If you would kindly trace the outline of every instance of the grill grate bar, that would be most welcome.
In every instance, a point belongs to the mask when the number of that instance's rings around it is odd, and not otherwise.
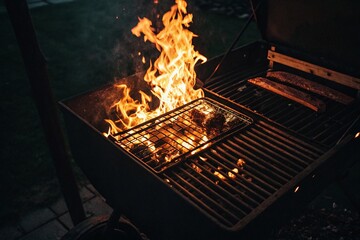
[[[254,208],[254,204],[258,205],[269,196],[272,194],[250,183],[239,173],[247,171],[242,170],[238,173],[231,171],[237,166],[229,161],[228,165],[233,167],[224,166],[224,168],[227,172],[231,172],[236,177],[230,178],[223,170],[223,174],[227,177],[228,181],[223,182],[224,187],[230,191],[235,192],[231,196],[237,195],[248,201],[248,202],[253,206],[249,208]],[[198,161],[195,165],[203,171],[207,172],[210,176],[214,177],[215,176],[210,169],[214,170],[214,169],[218,170],[213,165],[208,162]],[[215,182],[210,180],[205,175],[201,175],[210,182]],[[221,188],[217,183],[216,186],[217,188]],[[252,190],[251,188],[256,188],[256,190]],[[237,198],[240,203],[242,201]],[[222,190],[226,192],[225,188]]]
[[[227,95],[235,100],[236,99],[240,98],[244,100],[242,101],[246,101],[248,99],[253,99],[255,94],[255,90],[257,90],[252,85],[248,85],[244,83],[246,82],[239,82],[239,86],[236,86],[236,91],[231,94],[225,94]],[[235,85],[234,88],[235,90]]]
[[[313,117],[317,113],[311,114],[310,115],[307,111],[303,111],[299,110],[298,111],[294,111],[294,113],[286,113],[286,111],[280,111],[275,115],[274,115],[279,123],[281,123],[285,126],[290,126],[291,124],[295,124],[298,122],[299,122],[303,124],[303,118],[309,117]]]
[[[335,113],[330,115],[331,117],[326,118],[328,119],[322,119],[325,121],[321,121],[322,124],[318,124],[320,125],[319,127],[312,130],[313,134],[316,136],[313,138],[316,138],[321,135],[325,133],[328,131],[332,132],[332,128],[336,127],[335,128],[345,125],[346,119],[352,119],[351,115],[352,116],[356,116],[352,114],[354,114],[354,112],[346,111],[341,111],[340,108]],[[302,131],[311,131],[309,128],[307,128]],[[320,123],[321,122],[318,120],[316,121]],[[327,125],[330,125],[328,128]]]
[[[272,96],[273,100],[274,99],[272,103],[266,111],[261,111],[262,114],[269,118],[275,120],[275,118],[277,122],[281,124],[278,120],[279,117],[286,116],[291,116],[295,114],[299,109],[301,109],[298,103],[292,103],[288,101],[284,98],[279,96]],[[299,111],[303,111],[308,114],[312,112],[308,109],[303,109]]]
[[[249,84],[244,84],[240,89],[250,89],[247,91],[243,91],[229,97],[232,100],[248,107],[255,111],[272,119],[276,118],[275,114],[278,116],[285,118],[292,115],[291,113],[295,110],[300,109],[299,105],[296,103],[292,103],[288,101],[284,98],[280,96],[272,94],[268,91],[261,89]]]
[[[251,107],[254,111],[262,113],[262,114],[267,111],[272,111],[281,110],[279,106],[283,104],[281,99],[274,98],[270,93],[262,93],[260,97],[258,97],[256,103],[255,101],[251,102],[245,102],[246,105]]]
[[[286,146],[287,145],[281,145],[281,147],[275,145],[276,141],[277,140],[273,140],[273,142],[270,142],[271,139],[266,139],[265,141],[266,136],[264,136],[264,138],[260,137],[253,133],[249,133],[244,137],[251,143],[258,145],[259,152],[266,151],[266,149],[278,158],[282,159],[286,161],[286,159],[292,159],[289,161],[295,161],[301,163],[306,166],[308,164],[300,157],[302,156],[296,156],[298,155],[295,150],[292,154],[291,153],[285,150]],[[290,170],[294,172],[294,169]],[[309,158],[305,156],[304,156],[302,157]]]
[[[228,162],[227,165],[223,161],[219,161],[215,158],[209,155],[204,155],[208,160],[202,163],[207,171],[212,171],[212,176],[215,176],[214,172],[216,171],[226,178],[230,181],[235,183],[240,186],[244,186],[244,190],[248,190],[247,194],[244,195],[242,192],[239,193],[243,198],[248,200],[249,204],[253,205],[262,201],[266,197],[271,195],[269,192],[260,187],[254,188],[255,184],[249,181],[248,180],[247,176],[252,178],[256,176],[250,174],[247,170],[243,169],[238,170],[240,175],[233,172],[233,168],[228,167],[230,166],[234,166],[234,164]],[[236,177],[231,179],[228,174],[229,172],[233,173]],[[259,201],[250,198],[250,195],[252,195],[254,194],[256,198],[259,198]],[[236,187],[235,189],[234,186],[229,186],[231,189],[236,191]],[[217,180],[221,179],[218,174],[215,179]],[[251,191],[250,187],[255,189]],[[255,193],[256,189],[258,192],[258,194]],[[240,178],[243,181],[239,181]]]
[[[312,124],[307,124],[300,129],[305,134],[316,140],[321,142],[328,146],[330,146],[337,142],[337,141],[351,123],[351,119],[360,113],[360,107],[356,108],[355,106],[352,111],[347,109],[343,106],[340,106],[339,110],[331,116],[331,115],[327,117],[323,116],[318,118],[314,120]]]
[[[252,106],[252,108],[256,111],[262,110],[261,109],[263,105],[264,99],[269,99],[265,97],[267,96],[271,96],[267,93],[265,93],[265,96],[259,96],[259,91],[258,93],[255,89],[254,92],[255,92],[253,96],[244,101],[244,105],[248,106]],[[272,104],[274,104],[274,101],[272,101]],[[259,106],[259,110],[257,107],[255,106]]]
[[[256,163],[257,167],[268,176],[271,176],[272,181],[277,185],[281,185],[287,182],[292,177],[289,175],[277,167],[279,166],[269,163],[271,162],[275,162],[276,160],[267,154],[261,152],[261,149],[258,149],[261,145],[258,144],[250,138],[246,136],[242,136],[238,138],[235,139],[240,142],[240,144],[244,146],[245,148],[242,147],[244,152],[244,154],[246,150],[247,157],[250,158],[254,159],[254,163]]]
[[[254,181],[246,181],[246,182],[250,188],[251,187],[255,191],[257,190],[261,195],[261,192],[264,196],[268,195],[272,195],[271,194],[276,188],[270,185],[266,182],[264,181],[256,175],[254,174],[257,174],[256,169],[252,168],[252,166],[248,166],[245,168],[241,169],[241,171],[244,175],[241,176],[247,180],[248,179],[254,179]],[[207,158],[208,158],[216,164],[218,165],[222,165],[223,164],[216,160],[216,156],[215,158],[209,155],[203,155]],[[223,155],[227,157],[228,158],[223,157],[219,160],[223,161],[230,157],[232,157],[227,154]],[[214,169],[218,170],[217,168]]]
[[[247,213],[240,209],[227,199],[223,196],[217,193],[200,181],[187,171],[181,168],[180,169],[180,170],[186,177],[189,186],[204,198],[206,198],[214,204],[218,205],[218,208],[225,212],[225,213],[233,218],[233,219],[238,220],[238,218],[236,214],[240,214],[239,213],[244,217]],[[202,187],[206,193],[200,190]],[[191,182],[192,180],[194,183],[193,185]],[[212,199],[217,199],[217,201],[216,201]],[[196,182],[197,188],[195,185]]]
[[[325,143],[335,142],[339,141],[342,136],[348,128],[348,124],[347,126],[343,126],[336,131],[335,134],[337,135],[330,135],[322,139]]]
[[[339,114],[343,114],[342,110],[341,112],[341,107],[338,105],[337,107],[329,108],[331,109],[328,108],[326,113],[324,114],[313,114],[313,119],[309,120],[311,121],[309,122],[313,124],[308,124],[299,127],[299,131],[306,133],[304,134],[309,134],[309,132],[313,133],[315,129],[315,131],[324,127],[324,123],[327,122],[331,121],[336,118],[336,115],[339,116]]]
[[[217,87],[222,86],[223,86],[224,83],[223,82],[222,83],[223,79],[232,80],[241,74],[238,70],[232,70],[228,71],[223,74],[218,76],[218,75],[213,76],[212,78],[208,80],[205,84],[206,87],[210,87],[214,89]]]
[[[267,136],[256,130],[254,130],[254,133],[248,133],[250,139],[256,140],[256,145],[259,150],[263,150],[264,153],[268,152],[268,154],[275,157],[269,157],[269,160],[273,161],[274,165],[282,169],[282,171],[290,174],[285,174],[290,178],[296,174],[298,170],[302,170],[304,168],[304,164],[303,166],[298,165],[297,161],[291,161],[297,159],[298,160],[296,156],[294,156],[295,152],[297,155],[298,151],[294,150],[294,154],[286,150],[287,146],[279,143],[277,139],[272,139],[273,142],[271,143],[268,142]]]
[[[244,215],[248,214],[253,208],[259,204],[259,202],[254,200],[231,185],[226,181],[219,182],[218,179],[214,179],[215,175],[209,169],[215,167],[210,164],[205,162],[201,164],[197,163],[195,166],[202,170],[200,173],[195,171],[189,164],[185,164],[188,168],[193,170],[193,174],[186,173],[196,180],[200,184],[205,188],[209,189],[209,192],[213,195],[237,209]],[[212,186],[212,188],[217,190],[219,193],[215,192],[201,181],[194,176],[198,177],[202,180]],[[240,209],[231,202],[235,202],[235,204],[242,206],[245,210]],[[230,192],[234,192],[242,196],[241,197],[237,197]],[[230,200],[224,199],[226,195]],[[232,179],[228,179],[229,181]]]
[[[332,127],[331,129],[335,128],[332,135],[327,135],[325,131],[324,134],[321,135],[316,137],[316,138],[321,140],[323,142],[327,143],[335,141],[338,141],[341,135],[341,134],[345,132],[348,126],[346,125],[341,125],[337,127],[338,128]]]
[[[205,85],[206,88],[216,92],[222,95],[222,93],[234,89],[229,87],[232,85],[238,85],[238,83],[239,79],[243,79],[247,78],[256,74],[260,71],[264,71],[264,68],[255,67],[251,66],[253,67],[247,67],[243,69],[240,71],[237,69],[228,73],[214,77],[208,81]]]
[[[253,159],[244,154],[240,154],[239,152],[235,151],[233,151],[239,155],[241,159],[246,159],[247,167],[247,172],[251,178],[253,178],[257,182],[260,187],[260,184],[262,188],[266,188],[268,192],[269,191],[272,192],[277,189],[277,187],[281,186],[281,183],[275,181],[275,180],[259,171],[262,167],[262,166],[257,163],[257,159]],[[237,159],[231,154],[224,150],[220,148],[221,153],[222,155],[218,154],[217,152],[213,151],[212,152],[215,156],[216,157],[212,157],[208,155],[205,156],[210,157],[214,160],[212,161],[218,162],[218,161],[214,159],[220,159],[218,160],[224,161],[228,158],[232,159],[233,161],[237,161]],[[233,143],[230,139],[228,142],[229,144]],[[235,144],[236,147],[239,144]],[[269,184],[272,183],[272,185]]]
[[[344,114],[342,118],[338,124],[334,124],[328,129],[334,133],[330,135],[326,133],[328,132],[326,131],[324,131],[320,133],[315,137],[325,142],[327,142],[338,141],[341,136],[351,124],[353,120],[354,119],[358,116],[360,112],[352,111],[351,113],[349,112],[348,114]]]
[[[178,182],[170,176],[166,174],[164,175],[170,182],[176,189],[188,196],[199,205],[203,208],[211,215],[227,226],[230,226],[234,224],[234,221],[228,220],[228,216],[224,216],[220,214],[217,208],[218,204],[212,200],[207,197],[207,195],[204,195],[204,198],[199,198],[183,186],[188,186],[189,188],[189,183],[184,179],[180,176],[178,174],[174,173],[174,175],[179,182],[180,180],[180,183]],[[209,204],[203,200],[207,200],[212,204]]]
[[[274,135],[281,139],[287,144],[294,146],[300,149],[301,151],[306,152],[311,154],[311,152],[314,156],[316,158],[321,155],[326,151],[327,151],[327,148],[319,145],[317,145],[311,142],[311,143],[306,142],[296,137],[291,134],[286,134],[282,131],[277,128],[273,128],[267,123],[263,121],[258,121],[258,126],[262,129],[260,130]],[[269,128],[271,128],[272,129],[270,131]]]
[[[244,105],[248,106],[252,106],[255,104],[261,104],[271,96],[269,92],[260,91],[253,86],[251,85],[244,85],[242,86],[247,88],[243,88],[241,87],[237,89],[243,89],[239,92],[233,95],[231,95],[228,97],[237,102],[239,101],[240,102]]]
[[[276,168],[276,173],[288,178],[290,180],[299,172],[306,167],[315,159],[320,155],[311,153],[307,156],[292,146],[285,143],[284,144],[280,143],[276,137],[272,136],[267,136],[261,132],[254,128],[252,128],[253,133],[249,131],[243,134],[248,137],[243,137],[251,144],[245,145],[246,149],[250,149],[251,152],[259,159],[259,163],[265,161],[265,167],[270,169],[274,173],[275,173],[274,169]],[[303,159],[307,159],[307,162],[303,161]],[[270,168],[267,164],[271,164]],[[289,173],[285,175],[284,173]]]
[[[237,82],[243,75],[242,73],[236,72],[234,73],[236,74],[229,75],[226,77],[225,78],[221,77],[221,79],[217,78],[214,78],[212,84],[207,84],[207,86],[211,86],[215,91],[217,90],[221,90],[219,92],[220,95],[220,92],[225,91],[225,89],[229,89],[229,86],[233,85],[231,84],[236,84],[236,80]],[[217,83],[216,81],[217,79]]]
[[[322,117],[320,116],[318,116],[318,114],[314,112],[310,113],[309,113],[307,109],[306,110],[300,111],[302,115],[299,115],[297,119],[293,119],[293,120],[294,121],[283,124],[291,129],[297,129],[300,133],[301,131],[301,129],[307,126],[313,125],[313,123],[318,117]]]
[[[238,86],[244,85],[249,77],[259,73],[254,71],[255,72],[247,72],[247,74],[245,74],[237,76],[237,81],[236,81],[231,84],[229,84],[224,87],[220,90],[219,89],[218,94],[222,95],[224,97],[228,97],[241,90]]]
[[[236,98],[236,101],[247,104],[247,105],[251,106],[255,109],[265,109],[269,108],[270,110],[277,105],[273,103],[276,101],[281,102],[282,99],[277,96],[270,93],[270,92],[263,89],[258,88],[251,84],[246,84],[245,87],[249,88],[249,87],[253,89],[254,94],[251,98],[256,100],[257,101],[248,102],[248,98],[243,98],[239,93],[240,96]],[[267,104],[263,103],[267,102]]]

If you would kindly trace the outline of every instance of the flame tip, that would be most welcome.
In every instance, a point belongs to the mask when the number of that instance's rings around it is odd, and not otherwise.
[[[187,4],[185,0],[176,0],[174,5],[162,16],[163,29],[156,34],[151,21],[145,17],[138,17],[138,24],[130,30],[137,37],[143,36],[144,43],[148,41],[154,44],[160,55],[154,62],[149,58],[149,67],[145,74],[144,80],[150,87],[151,94],[146,94],[139,90],[140,99],[133,99],[130,95],[130,88],[124,84],[118,84],[114,85],[119,89],[122,98],[111,106],[121,118],[116,121],[108,120],[104,120],[109,124],[111,129],[107,134],[112,134],[118,132],[122,128],[128,129],[139,124],[191,101],[204,96],[204,92],[200,89],[194,90],[196,79],[196,75],[194,68],[196,64],[205,62],[207,59],[197,51],[195,51],[192,42],[193,37],[198,37],[188,29],[193,19],[193,15],[187,12]],[[149,108],[154,96],[160,101],[159,106],[155,109]],[[147,61],[142,52],[138,50],[138,56],[141,56],[141,60],[144,65]],[[158,3],[158,0],[154,0],[154,3]],[[121,127],[117,126],[118,123]]]

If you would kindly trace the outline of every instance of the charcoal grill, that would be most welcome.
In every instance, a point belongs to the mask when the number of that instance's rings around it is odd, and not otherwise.
[[[360,54],[359,46],[360,34],[352,29],[351,23],[359,23],[359,2],[349,0],[346,5],[339,1],[334,1],[325,7],[321,1],[288,1],[268,0],[258,10],[257,19],[265,40],[252,43],[231,52],[218,71],[204,86],[205,96],[210,102],[224,106],[236,116],[241,116],[243,125],[230,130],[208,146],[193,154],[186,154],[173,164],[157,167],[146,161],[144,155],[131,152],[123,141],[128,135],[117,138],[105,138],[102,133],[105,129],[101,120],[107,117],[106,111],[115,99],[112,84],[61,102],[74,157],[81,168],[96,188],[114,209],[119,209],[152,239],[241,239],[241,237],[255,239],[265,235],[284,220],[296,213],[336,176],[356,161],[360,155],[360,138],[354,136],[360,129],[357,119],[360,113],[360,105],[357,99],[360,88],[359,72]],[[278,95],[250,84],[247,80],[257,76],[265,76],[269,69],[289,72],[341,91],[356,99],[348,106],[317,96],[326,103],[326,112],[319,113]],[[221,56],[200,65],[197,70],[199,79],[206,79],[220,60]],[[138,131],[151,130],[155,122],[171,118],[171,114],[166,114],[158,119],[139,126]],[[120,80],[124,82],[135,82],[142,78],[142,73]],[[334,35],[335,29],[340,37],[325,42],[320,40]],[[340,11],[342,17],[333,23],[333,12]],[[192,104],[176,110],[181,112]],[[348,36],[349,32],[354,34],[350,38],[341,36]],[[323,24],[328,20],[332,24]],[[354,47],[348,49],[349,44]]]

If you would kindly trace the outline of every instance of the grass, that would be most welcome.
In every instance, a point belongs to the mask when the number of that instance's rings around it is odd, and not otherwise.
[[[74,2],[58,5],[52,5],[31,10],[34,25],[36,29],[39,43],[48,61],[49,72],[55,96],[59,100],[112,81],[116,77],[123,77],[144,69],[136,52],[141,51],[148,56],[155,56],[151,45],[133,36],[130,31],[137,21],[137,16],[148,16],[153,7],[146,0],[107,1],[85,0],[78,0]],[[0,222],[14,220],[34,208],[48,204],[60,195],[51,158],[46,145],[37,112],[31,97],[29,85],[25,74],[23,65],[10,22],[6,13],[0,13],[1,45],[0,51],[1,101],[1,150],[0,173]],[[200,36],[195,40],[195,48],[209,58],[224,52],[241,28],[244,21],[234,18],[201,11],[193,3],[189,2],[190,12],[194,12],[194,22],[191,29]],[[260,38],[253,24],[240,44]]]

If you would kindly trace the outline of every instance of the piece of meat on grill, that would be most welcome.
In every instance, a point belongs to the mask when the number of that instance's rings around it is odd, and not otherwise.
[[[194,123],[195,122],[198,126],[203,127],[206,116],[205,114],[197,109],[193,109],[190,113],[191,119]]]
[[[250,79],[249,78],[248,82],[272,92],[292,100],[309,108],[317,112],[324,112],[326,108],[326,104],[322,101],[321,100],[316,98],[311,95],[291,87],[270,80],[266,78],[261,77],[258,77]]]
[[[218,135],[222,130],[226,121],[226,120],[225,116],[221,113],[220,112],[216,112],[206,120],[205,126],[206,128],[207,134],[213,134]]]
[[[132,153],[138,157],[142,158],[149,157],[147,156],[151,155],[151,151],[148,146],[147,146],[143,144],[135,144],[131,147],[130,152]]]
[[[276,80],[286,83],[288,83],[292,85],[306,90],[317,94],[343,104],[348,105],[354,101],[354,98],[351,97],[343,93],[323,85],[309,80],[294,74],[282,71],[269,71],[271,72],[267,72],[266,77],[275,79]]]

